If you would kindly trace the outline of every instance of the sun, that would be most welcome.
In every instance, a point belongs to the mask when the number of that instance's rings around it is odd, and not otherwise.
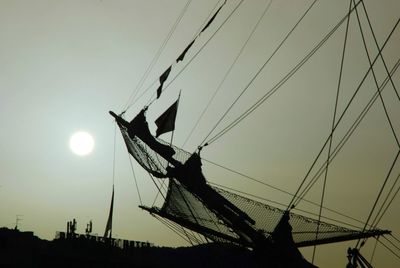
[[[79,132],[74,133],[71,137],[69,141],[69,146],[73,153],[82,156],[90,154],[93,150],[94,146],[94,140],[92,136],[92,135],[87,132],[83,131],[79,131]]]

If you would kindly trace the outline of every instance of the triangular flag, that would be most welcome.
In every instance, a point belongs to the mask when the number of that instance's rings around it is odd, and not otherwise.
[[[178,104],[178,100],[173,104],[160,116],[155,120],[155,124],[157,125],[156,136],[157,137],[164,133],[175,130],[175,121],[177,112]]]
[[[216,12],[210,19],[201,31],[202,32],[206,30],[216,17],[217,15],[225,4],[226,2],[226,0],[225,1],[219,8]]]
[[[176,61],[178,64],[178,62],[183,60],[187,52],[194,43],[195,41],[194,39],[185,49],[180,55],[177,59]]]
[[[157,100],[160,96],[162,91],[162,89],[164,83],[167,79],[170,73],[171,69],[172,66],[170,66],[160,77],[159,79],[160,83],[160,85],[157,90]]]

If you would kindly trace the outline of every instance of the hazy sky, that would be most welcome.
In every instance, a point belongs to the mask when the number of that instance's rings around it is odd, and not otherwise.
[[[0,123],[0,226],[14,227],[16,215],[21,215],[20,229],[33,231],[41,238],[52,239],[56,231],[65,231],[67,221],[76,218],[79,232],[83,232],[87,223],[92,219],[94,233],[103,234],[106,223],[112,187],[115,125],[107,111],[121,112],[135,88],[187,1],[91,0],[0,0]],[[202,151],[203,157],[290,192],[296,190],[330,131],[345,29],[344,24],[301,70],[255,112],[230,132]],[[191,63],[166,90],[163,98],[148,109],[149,126],[154,130],[153,120],[182,93],[173,142],[181,147],[269,1],[265,0],[246,1]],[[385,117],[381,104],[378,100],[330,168],[325,205],[362,221],[366,219],[398,149]],[[198,126],[184,147],[187,151],[194,151],[254,74],[270,55],[311,2],[304,0],[274,0],[268,11]],[[346,13],[349,1],[320,0],[250,87],[221,124],[219,129],[234,119],[276,84]],[[138,208],[139,200],[127,153],[121,135],[117,131],[115,149],[115,186],[114,233],[116,237],[170,246],[185,245],[184,241],[150,215]],[[146,89],[177,58],[213,10],[217,1],[192,1],[145,84]],[[342,111],[369,66],[355,16],[351,18],[342,88],[337,111]],[[287,204],[291,197],[204,163],[204,172],[209,181],[249,192]],[[370,1],[365,1],[380,46],[399,17],[400,4],[398,0]],[[347,247],[355,245],[351,242],[322,247],[317,251],[316,264],[322,267],[344,267]],[[215,22],[199,37],[184,61],[174,67],[170,77],[174,77],[218,28],[239,1],[228,1]],[[336,134],[340,138],[376,89],[370,75]],[[78,130],[88,131],[95,137],[94,153],[83,157],[74,155],[68,147],[69,137]],[[157,190],[141,167],[133,163],[143,203],[152,205]],[[400,133],[400,103],[388,84],[383,96],[396,132]],[[395,236],[400,235],[399,200],[395,199],[392,206],[379,224],[379,228],[392,230]],[[383,54],[390,70],[399,58],[400,30],[396,29]],[[397,260],[378,244],[373,263],[379,267],[396,267]],[[146,104],[155,90],[155,86],[126,112],[126,119],[131,118]],[[363,14],[362,19],[369,50],[374,58],[377,51]],[[306,197],[317,202],[321,194],[321,182]],[[385,79],[384,67],[379,62],[376,71],[379,84]],[[364,254],[369,258],[376,242],[369,240]],[[391,179],[392,183],[400,171],[400,163],[396,164]],[[393,76],[394,84],[399,87],[399,72]],[[316,213],[318,209],[300,204]],[[310,253],[307,249],[303,254],[310,260]]]

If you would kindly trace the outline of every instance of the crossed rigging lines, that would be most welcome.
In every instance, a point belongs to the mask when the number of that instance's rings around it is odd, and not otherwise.
[[[221,131],[206,142],[205,142],[209,136],[221,122],[237,100],[235,101],[202,142],[203,145],[212,143],[221,137],[256,109],[278,90],[297,70],[311,58],[314,54],[331,36],[350,15],[355,10],[367,55],[370,66],[368,70],[345,109],[337,121],[335,120],[336,112],[333,121],[331,133],[316,159],[318,159],[329,142],[329,151],[327,159],[303,190],[299,192],[314,166],[316,162],[315,160],[310,169],[292,200],[289,207],[298,205],[321,175],[325,172],[325,181],[329,164],[335,157],[357,127],[378,97],[380,98],[383,107],[394,137],[399,147],[400,147],[398,139],[381,94],[381,92],[388,82],[390,82],[400,101],[398,92],[392,79],[392,76],[396,71],[399,65],[400,58],[390,72],[384,59],[381,53],[398,24],[399,19],[381,48],[379,47],[363,1],[361,0],[356,3],[355,0],[351,0],[354,6],[344,18],[322,39],[320,43],[315,47],[286,76],[258,101],[239,117]],[[331,151],[333,133],[356,95],[371,71],[377,88],[377,92],[370,101],[349,130],[343,137],[337,146]],[[368,224],[374,210],[389,177],[392,169],[396,162],[399,151],[388,175],[378,197],[364,228],[365,229],[369,226],[375,228],[391,204],[399,191],[400,187],[395,191],[389,201],[389,196],[394,190],[400,176],[400,174],[391,188],[371,225]],[[361,3],[367,18],[368,23],[378,50],[378,55],[372,61],[366,46],[357,8],[360,3]],[[387,75],[384,82],[379,87],[374,69],[374,65],[380,57],[384,65]],[[267,61],[246,87],[238,99],[254,80],[270,59],[270,57]],[[297,25],[312,7],[316,1],[315,0],[310,7],[297,23],[292,30],[293,31]],[[280,46],[284,43],[291,33],[290,31],[281,44],[274,53],[279,50]],[[179,75],[187,65],[177,74]],[[167,85],[167,88],[176,77]],[[242,49],[246,46],[247,40]],[[339,82],[338,89],[340,86],[340,77]],[[223,78],[222,84],[226,77]]]

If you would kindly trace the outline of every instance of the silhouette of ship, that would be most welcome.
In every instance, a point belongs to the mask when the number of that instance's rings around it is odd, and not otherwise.
[[[153,180],[159,180],[159,185],[165,185],[164,181],[168,181],[167,191],[157,188],[164,199],[162,206],[139,206],[144,210],[182,228],[180,233],[189,237],[188,232],[194,232],[202,236],[205,242],[212,242],[223,245],[230,245],[241,248],[251,256],[248,266],[263,267],[316,267],[303,257],[298,248],[353,240],[364,241],[368,238],[390,234],[390,231],[377,229],[375,225],[367,225],[362,229],[353,229],[322,221],[320,213],[317,219],[298,214],[293,212],[301,195],[301,191],[306,185],[303,181],[285,210],[272,206],[237,193],[208,183],[202,171],[201,150],[234,127],[262,103],[300,68],[329,38],[341,25],[346,23],[365,4],[361,1],[355,1],[337,24],[300,62],[291,73],[274,87],[248,110],[211,139],[203,141],[195,152],[191,153],[174,145],[171,136],[171,142],[163,141],[159,136],[175,130],[175,123],[180,97],[163,113],[154,121],[157,127],[156,136],[152,134],[147,123],[146,112],[152,108],[153,103],[162,99],[166,88],[164,84],[168,81],[172,69],[185,60],[185,56],[199,37],[212,23],[226,2],[226,0],[215,12],[195,37],[171,65],[160,75],[158,87],[150,102],[135,117],[125,120],[125,109],[119,114],[110,111],[120,129],[128,152],[145,171],[149,173]],[[317,179],[327,172],[328,166],[338,152],[337,148],[331,148],[332,137],[343,116],[335,113],[336,119],[333,120],[332,130],[311,168],[312,169],[317,160],[321,158],[321,152],[329,146],[328,158],[317,172]],[[348,251],[349,267],[370,267],[368,262],[360,253],[363,241]],[[384,82],[378,86],[376,99],[397,68],[395,64],[394,70],[388,70]],[[382,54],[378,53],[374,59],[370,60],[370,66],[365,75],[372,73],[374,64]],[[299,24],[307,13],[309,8],[300,19]],[[277,49],[284,43],[290,31]],[[377,46],[380,52],[384,48]],[[321,200],[321,210],[324,205]],[[355,124],[360,124],[356,119]]]
[[[300,248],[353,240],[358,240],[356,247],[348,249],[348,267],[373,267],[362,255],[361,250],[367,238],[384,237],[392,232],[377,228],[378,223],[398,192],[393,191],[396,181],[385,199],[381,194],[397,162],[399,150],[387,174],[377,200],[384,200],[375,220],[371,220],[372,212],[377,209],[376,202],[363,228],[352,228],[322,220],[323,196],[319,205],[320,213],[312,217],[294,212],[309,190],[319,178],[326,177],[330,165],[377,99],[383,103],[381,92],[389,83],[397,92],[392,78],[400,64],[400,60],[389,69],[386,65],[382,53],[398,24],[399,19],[381,45],[376,44],[378,53],[372,58],[368,55],[369,66],[341,114],[335,109],[332,129],[303,180],[299,182],[298,190],[292,194],[292,199],[283,208],[264,203],[248,194],[209,183],[202,170],[202,151],[237,125],[269,98],[309,60],[340,27],[346,26],[346,38],[350,17],[359,17],[359,10],[363,10],[368,21],[369,17],[363,1],[352,1],[348,10],[332,29],[278,82],[248,109],[211,138],[209,136],[252,83],[317,2],[313,1],[271,54],[264,64],[249,81],[241,93],[219,120],[217,124],[194,152],[189,152],[173,144],[173,136],[180,97],[154,121],[157,127],[156,135],[152,134],[147,122],[146,112],[152,109],[154,103],[163,99],[167,88],[180,72],[171,80],[172,70],[185,63],[181,70],[185,69],[214,36],[214,33],[188,61],[186,56],[194,48],[197,41],[214,22],[227,1],[218,6],[191,41],[168,68],[157,79],[157,86],[151,100],[133,118],[125,119],[127,110],[132,107],[134,101],[119,113],[110,112],[120,130],[128,152],[156,183],[157,189],[163,198],[163,205],[140,205],[139,207],[167,223],[194,246],[182,248],[163,248],[149,243],[116,239],[112,237],[112,229],[114,194],[113,187],[109,216],[103,236],[92,236],[89,231],[85,234],[76,234],[74,221],[68,223],[67,232],[59,232],[55,240],[47,241],[39,239],[30,232],[21,232],[17,230],[0,229],[0,267],[213,267],[317,267],[301,255]],[[342,119],[368,76],[375,76],[374,67],[379,58],[385,68],[383,81],[374,80],[377,90],[350,126],[345,126],[347,132],[340,134],[340,142],[335,146],[331,145],[338,126],[342,124]],[[239,1],[215,33],[227,22],[243,1]],[[158,137],[172,131],[171,141],[167,142]],[[327,159],[322,159],[322,151],[328,151]],[[391,128],[399,146],[395,128]],[[272,1],[266,7],[263,17],[271,5]]]

